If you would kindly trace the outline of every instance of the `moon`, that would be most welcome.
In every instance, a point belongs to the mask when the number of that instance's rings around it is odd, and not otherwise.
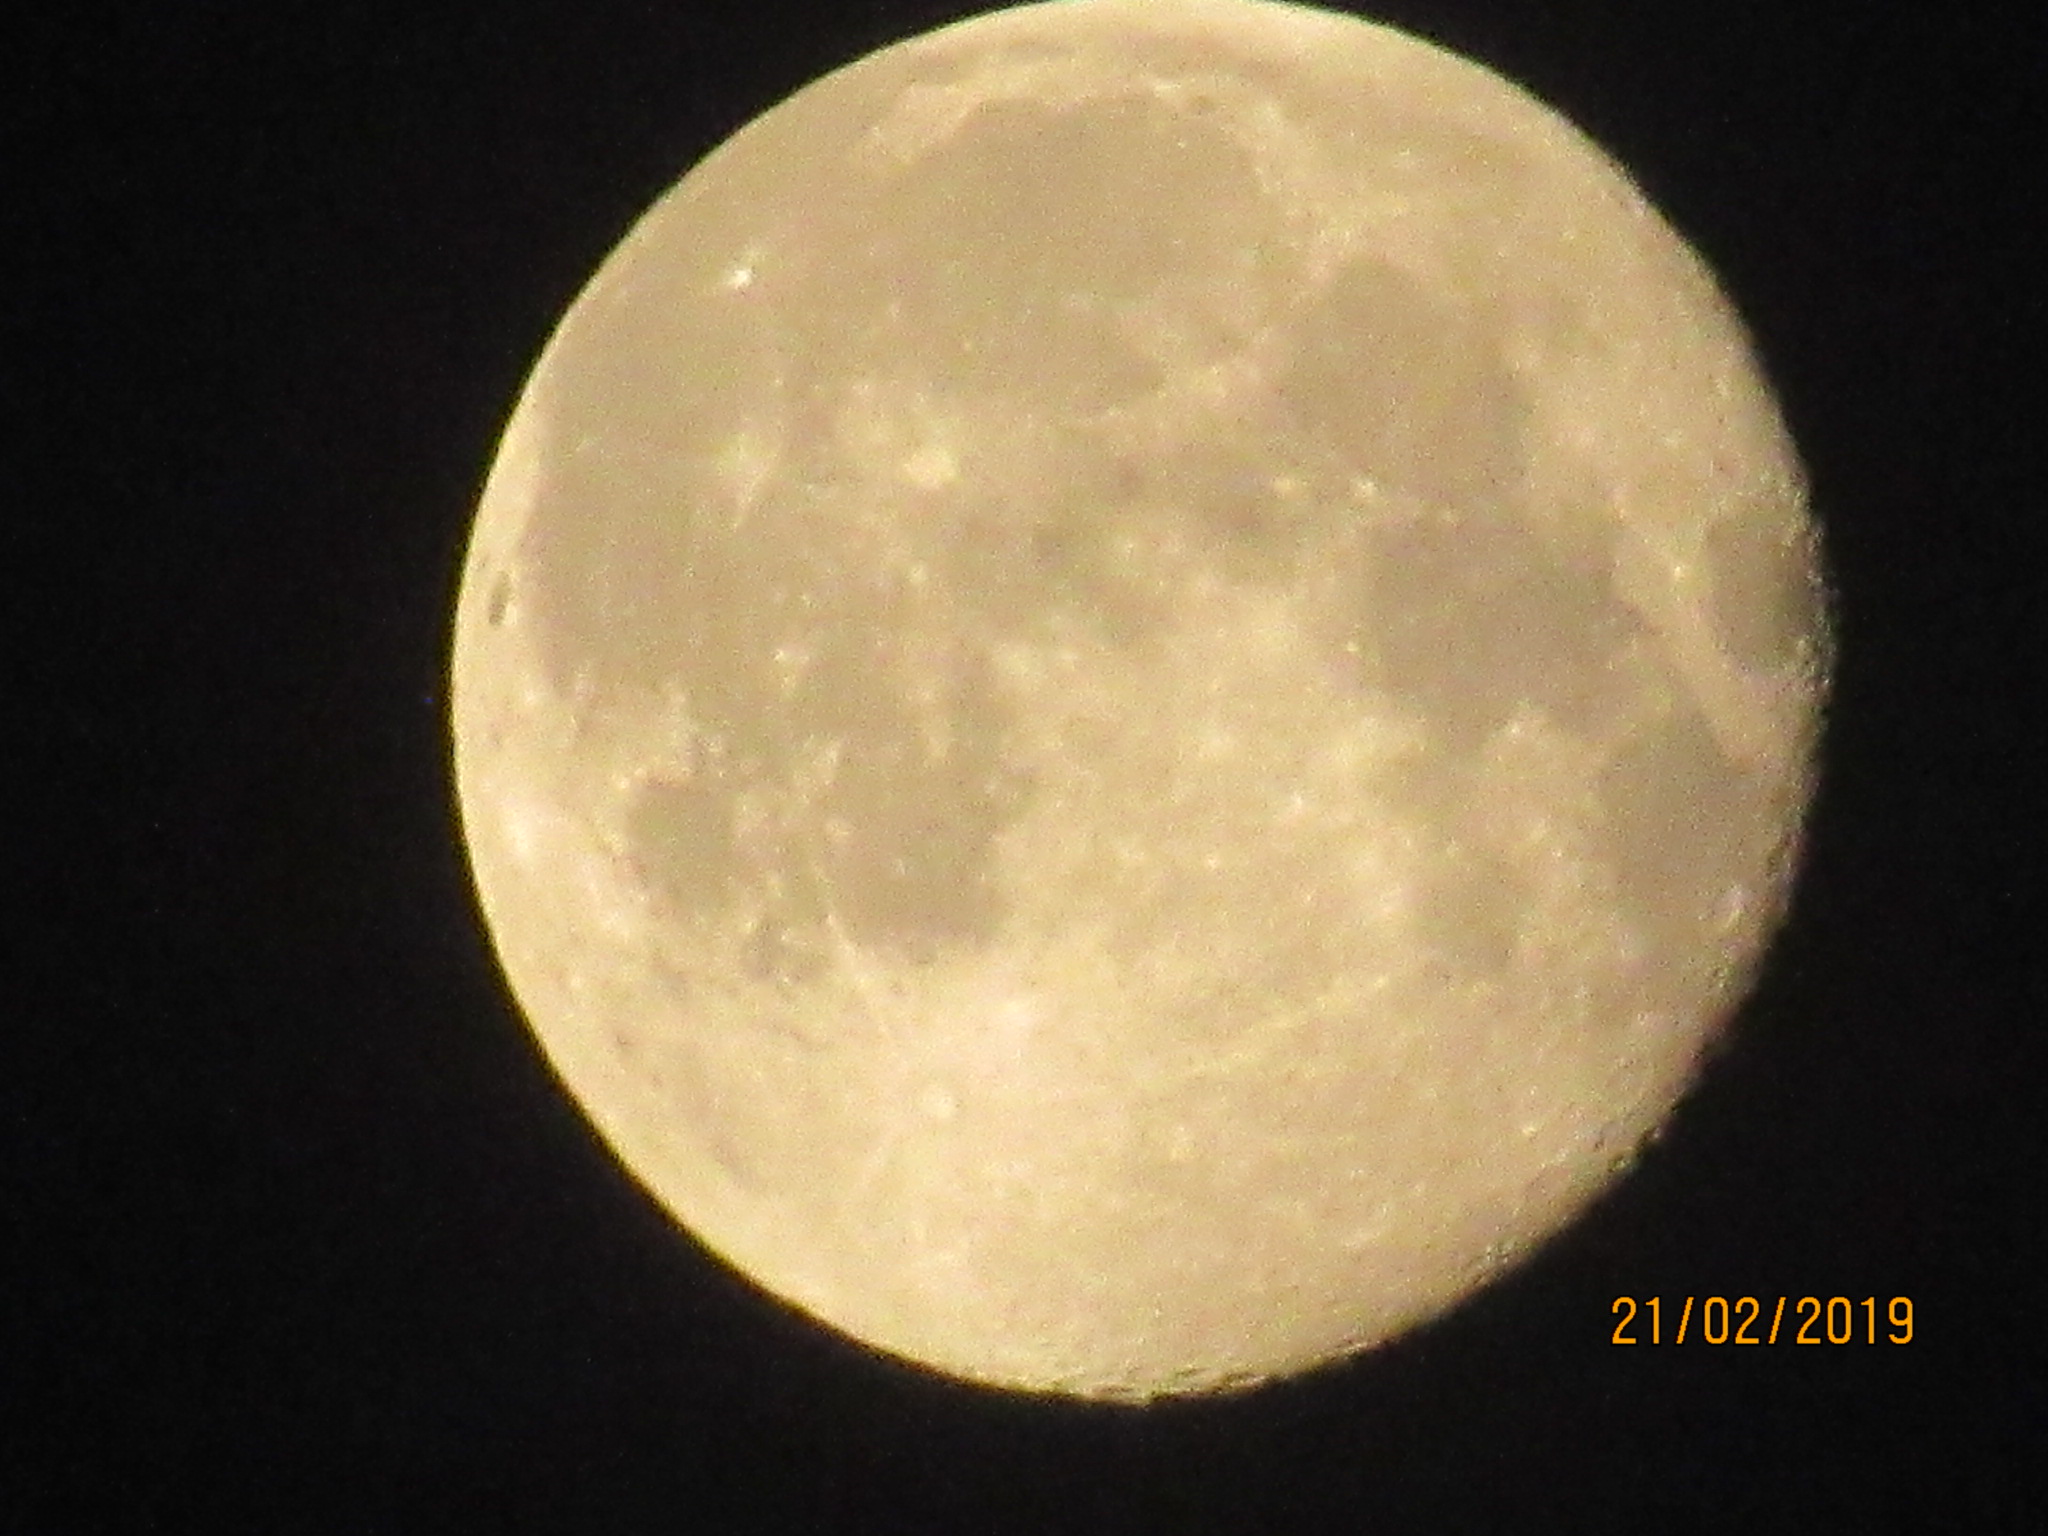
[[[624,237],[561,320],[512,412],[476,514],[455,615],[450,688],[455,780],[476,892],[505,975],[551,1066],[623,1165],[684,1229],[770,1294],[867,1347],[944,1375],[1022,1391],[1132,1400],[1245,1388],[1370,1349],[1453,1307],[1570,1222],[1670,1115],[1755,975],[1796,869],[1831,658],[1827,584],[1800,464],[1746,331],[1707,267],[1606,154],[1556,112],[1489,70],[1379,24],[1267,0],[1058,0],[990,13],[887,47],[796,92],[693,167]]]

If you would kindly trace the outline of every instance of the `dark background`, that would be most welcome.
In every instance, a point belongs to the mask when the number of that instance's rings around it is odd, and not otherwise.
[[[1531,1266],[1383,1355],[1253,1397],[1131,1413],[985,1395],[881,1362],[786,1315],[682,1239],[609,1159],[528,1043],[472,906],[448,777],[443,666],[466,526],[505,415],[555,319],[632,219],[698,155],[814,74],[966,8],[891,0],[783,12],[741,0],[371,8],[278,3],[43,8],[9,53],[7,243],[32,261],[5,296],[4,411],[24,437],[0,512],[5,657],[19,737],[6,848],[24,877],[5,927],[8,1067],[0,1078],[0,1530],[1246,1532],[1541,1530],[2013,1531],[2048,1528],[2024,1463],[2048,1418],[2029,1249],[2040,1242],[2041,1155],[2029,1048],[2042,1025],[2036,806],[2017,795],[2039,734],[2032,617],[2043,471],[2038,413],[2041,23],[2013,4],[1805,6],[1390,0],[1380,14],[1519,77],[1605,142],[1716,267],[1752,325],[1812,474],[1840,596],[1841,661],[1808,871],[1738,1038],[1636,1174]],[[1614,1347],[1616,1295],[1910,1295],[1918,1325],[1910,1346]]]

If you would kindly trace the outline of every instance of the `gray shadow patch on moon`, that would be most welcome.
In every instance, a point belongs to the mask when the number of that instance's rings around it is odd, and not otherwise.
[[[1679,707],[1623,742],[1599,771],[1598,792],[1621,903],[1649,938],[1651,950],[1675,971],[1701,950],[1697,935],[1713,929],[1717,911],[1735,888],[1754,888],[1769,876],[1772,842],[1783,835],[1786,819],[1772,797],[1785,791],[1730,763],[1719,740],[1697,708]]]
[[[990,864],[993,841],[1018,810],[1023,790],[1006,765],[1003,705],[982,664],[962,647],[923,647],[931,632],[849,583],[803,607],[803,625],[778,633],[771,605],[750,601],[746,591],[684,595],[741,614],[770,615],[747,633],[711,634],[686,652],[669,680],[688,702],[694,732],[719,746],[717,764],[649,780],[636,794],[628,824],[632,847],[656,896],[689,913],[753,906],[754,957],[785,980],[814,974],[833,946],[826,927],[867,950],[908,960],[930,960],[941,950],[985,946],[1001,929],[1007,906]],[[802,667],[777,671],[759,660],[798,646],[806,652]]]
[[[1617,666],[1627,644],[1645,634],[1643,625],[1598,575],[1561,562],[1521,519],[1481,500],[1478,515],[1433,509],[1401,523],[1372,529],[1365,537],[1366,558],[1353,595],[1352,621],[1367,675],[1427,716],[1448,754],[1468,754],[1520,709],[1536,706],[1565,729],[1600,736],[1632,705],[1633,682]]]
[[[1344,265],[1299,321],[1300,342],[1273,386],[1290,413],[1314,429],[1360,474],[1436,506],[1513,513],[1506,501],[1524,477],[1524,434],[1531,411],[1524,387],[1502,359],[1497,338],[1394,266],[1362,258]]]
[[[1738,505],[1717,519],[1706,533],[1704,561],[1709,575],[1709,611],[1713,633],[1721,647],[1739,665],[1755,673],[1779,673],[1804,658],[1819,628],[1824,601],[1811,532],[1792,520],[1773,515],[1774,508]]]
[[[853,181],[816,211],[821,244],[842,253],[841,260],[810,275],[791,312],[806,334],[806,370],[827,389],[881,357],[917,356],[930,386],[949,395],[999,395],[1011,409],[1051,420],[1107,408],[1159,386],[1176,353],[1218,348],[1280,299],[1295,276],[1269,241],[1270,220],[1255,169],[1232,138],[1211,123],[1163,111],[1140,91],[1059,108],[1017,101],[986,105],[901,171]],[[1206,285],[1206,303],[1172,306],[1185,334],[1125,335],[1118,322],[1152,288],[1191,275]]]

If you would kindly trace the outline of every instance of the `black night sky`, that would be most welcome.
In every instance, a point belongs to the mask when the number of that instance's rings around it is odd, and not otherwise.
[[[1518,77],[1603,141],[1713,264],[1750,323],[1809,468],[1839,593],[1841,661],[1809,858],[1790,922],[1727,1049],[1636,1174],[1525,1270],[1381,1355],[1252,1397],[1133,1413],[981,1394],[881,1361],[788,1315],[679,1235],[611,1160],[529,1044],[473,906],[449,781],[443,674],[463,540],[504,417],[558,314],[640,210],[725,135],[821,71],[969,9],[932,0],[853,0],[809,10],[726,0],[434,7],[275,3],[40,7],[9,50],[7,243],[31,259],[9,290],[1,378],[18,441],[0,533],[18,783],[10,801],[9,1064],[0,1085],[0,1530],[21,1531],[1274,1533],[1499,1531],[1990,1532],[2048,1529],[2027,1464],[2048,1416],[2031,1252],[2041,1248],[2039,816],[2019,792],[2040,737],[2035,618],[2043,463],[2039,417],[2042,24],[2022,6],[1390,0],[1377,14]],[[1917,1335],[1906,1346],[1614,1347],[1615,1296],[1911,1296]]]

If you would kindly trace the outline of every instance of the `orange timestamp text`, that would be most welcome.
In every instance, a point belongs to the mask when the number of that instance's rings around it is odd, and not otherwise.
[[[1910,1343],[1914,1335],[1914,1308],[1911,1298],[1781,1296],[1774,1298],[1708,1296],[1676,1298],[1669,1305],[1660,1297],[1617,1297],[1611,1310],[1618,1320],[1610,1341],[1616,1345],[1701,1342],[1712,1345]]]

